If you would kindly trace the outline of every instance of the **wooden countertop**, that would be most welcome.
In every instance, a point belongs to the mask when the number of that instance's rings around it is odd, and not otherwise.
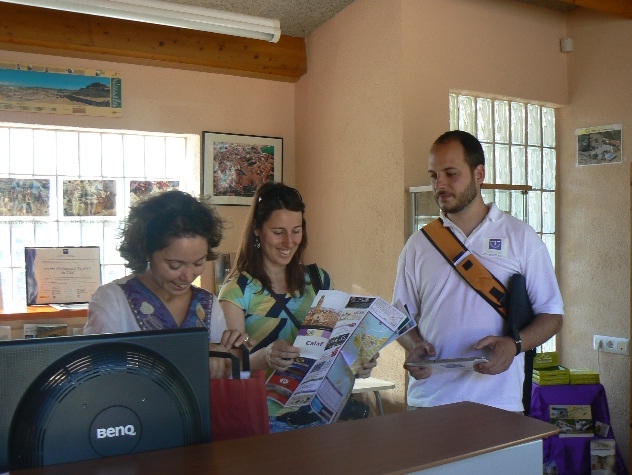
[[[27,306],[7,308],[0,308],[0,323],[4,321],[18,320],[41,319],[72,318],[75,317],[79,318],[87,317],[87,309],[67,309],[59,310],[47,305],[39,305],[35,306]]]
[[[251,473],[276,475],[298,473],[303,475],[329,473],[401,474],[433,467],[548,437],[560,432],[556,426],[536,419],[470,402],[462,402],[438,407],[338,423],[301,430],[115,457],[9,472],[13,475],[64,475],[71,473],[102,475],[135,474],[170,475],[181,473],[189,475]]]

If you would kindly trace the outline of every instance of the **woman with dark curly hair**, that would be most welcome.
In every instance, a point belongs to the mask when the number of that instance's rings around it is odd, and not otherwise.
[[[223,220],[205,199],[197,199],[187,193],[175,190],[155,195],[143,200],[131,208],[121,233],[122,239],[119,250],[133,274],[98,287],[89,304],[88,317],[83,334],[124,332],[195,327],[206,327],[209,332],[209,342],[220,343],[215,349],[222,351],[242,344],[248,337],[238,330],[227,330],[223,311],[217,299],[212,293],[192,285],[193,281],[203,273],[207,261],[214,260],[218,256],[214,250],[222,240]],[[211,359],[211,377],[224,377],[228,360]]]

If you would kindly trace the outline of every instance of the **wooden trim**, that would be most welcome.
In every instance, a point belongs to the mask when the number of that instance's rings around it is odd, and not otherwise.
[[[632,0],[561,0],[565,3],[593,10],[611,14],[628,18],[632,18]]]
[[[22,52],[54,55],[217,73],[289,82],[295,82],[307,72],[306,48],[304,39],[282,35],[278,43],[123,20],[113,19],[0,2],[0,49]]]
[[[530,191],[534,188],[530,185],[520,185],[498,184],[488,184],[484,183],[481,185],[481,189],[495,189],[499,190],[520,191]]]

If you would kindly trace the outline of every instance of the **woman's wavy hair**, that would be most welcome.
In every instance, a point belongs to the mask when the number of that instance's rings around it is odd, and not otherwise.
[[[135,273],[143,273],[152,254],[169,246],[175,239],[201,236],[206,239],[208,246],[206,261],[217,259],[217,253],[213,250],[221,243],[224,227],[224,221],[217,213],[210,203],[209,198],[203,198],[198,199],[187,193],[176,190],[172,190],[148,197],[131,207],[120,234],[121,243],[118,249],[121,255],[126,261],[126,266]]]
[[[286,268],[286,279],[288,290],[291,294],[303,295],[305,288],[305,276],[302,261],[303,254],[307,245],[308,239],[304,215],[305,207],[300,194],[297,190],[282,183],[274,182],[266,182],[258,188],[255,194],[245,226],[240,247],[235,264],[227,278],[230,278],[244,272],[261,282],[262,288],[272,292],[271,283],[264,269],[263,262],[263,254],[260,249],[255,247],[255,229],[260,230],[270,217],[273,211],[280,210],[286,210],[300,212],[302,216],[302,239],[292,259]]]

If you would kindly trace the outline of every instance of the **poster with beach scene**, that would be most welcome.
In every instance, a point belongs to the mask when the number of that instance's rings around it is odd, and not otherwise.
[[[122,113],[122,82],[120,73],[93,69],[44,66],[25,63],[0,63],[0,111],[22,111],[44,113],[120,117]]]

